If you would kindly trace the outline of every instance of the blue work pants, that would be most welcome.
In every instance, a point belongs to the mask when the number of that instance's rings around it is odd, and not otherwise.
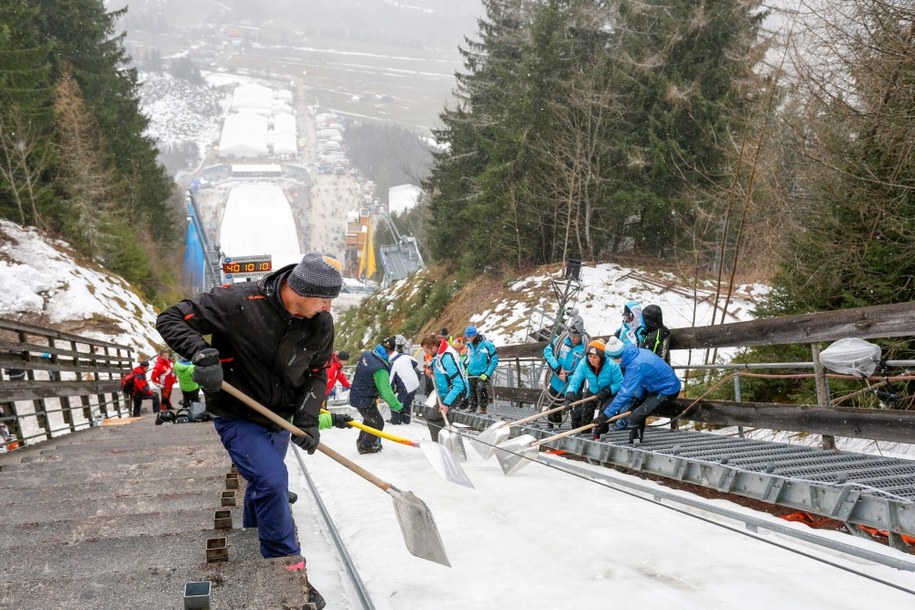
[[[296,538],[294,524],[288,498],[288,474],[284,459],[289,443],[290,433],[286,431],[272,432],[262,425],[250,421],[223,417],[214,417],[214,425],[232,461],[247,484],[244,501],[243,527],[257,527],[262,556],[266,558],[300,555],[300,547]]]

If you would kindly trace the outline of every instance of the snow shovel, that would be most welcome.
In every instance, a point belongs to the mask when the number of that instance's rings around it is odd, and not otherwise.
[[[548,437],[538,441],[531,435],[521,435],[499,445],[496,456],[505,475],[513,474],[537,458],[540,446],[596,427],[595,423],[590,423],[583,426]],[[626,411],[610,418],[607,423],[629,416],[632,411]]]
[[[450,567],[444,547],[430,510],[424,502],[409,491],[402,491],[391,484],[377,477],[360,466],[320,442],[317,449],[346,468],[387,493],[392,497],[395,512],[406,547],[412,555]],[[306,433],[223,380],[222,389],[276,424],[296,435],[304,436]]]
[[[473,484],[455,459],[451,452],[443,445],[430,440],[414,440],[394,435],[371,427],[359,422],[352,420],[349,425],[376,436],[398,443],[414,447],[420,448],[438,475],[447,481],[474,489]]]
[[[460,433],[454,430],[446,414],[442,413],[443,420],[447,429],[440,430],[438,435],[439,443],[451,453],[457,462],[467,462],[467,456],[462,437]]]
[[[519,420],[508,422],[502,421],[493,423],[474,438],[471,444],[484,459],[489,459],[497,447],[509,438],[511,426],[521,425],[563,410],[568,406],[562,405],[528,417],[523,418]],[[595,399],[597,396],[592,396],[572,403],[567,407],[572,407]]]

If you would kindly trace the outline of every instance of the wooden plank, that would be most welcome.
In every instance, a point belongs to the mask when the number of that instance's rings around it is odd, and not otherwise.
[[[865,339],[915,336],[915,302],[883,305],[827,312],[806,314],[703,327],[673,329],[671,333],[671,349],[699,349],[740,346],[779,345],[832,341],[848,337]]]
[[[123,346],[112,343],[60,331],[52,330],[19,322],[3,318],[0,318],[0,330],[5,330],[24,333],[39,336],[49,337],[62,340],[74,341],[100,347],[105,347],[126,349],[130,349]]]
[[[112,393],[120,392],[120,380],[88,380],[86,381],[28,381],[6,382],[0,383],[0,403],[15,401],[28,401],[51,398]]]
[[[684,419],[722,426],[743,426],[814,434],[839,436],[892,442],[915,443],[915,411],[882,410],[827,407],[812,405],[789,405],[785,404],[702,400]],[[681,399],[658,414],[668,417],[676,416],[693,403],[692,399]]]

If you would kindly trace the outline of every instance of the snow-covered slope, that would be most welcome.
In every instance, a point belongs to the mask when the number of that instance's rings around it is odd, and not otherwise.
[[[11,222],[0,220],[0,317],[51,327],[88,337],[112,342],[134,348],[140,357],[154,355],[162,341],[155,330],[156,313],[125,280],[87,262],[76,254],[65,242],[46,238],[33,229],[25,229]]]

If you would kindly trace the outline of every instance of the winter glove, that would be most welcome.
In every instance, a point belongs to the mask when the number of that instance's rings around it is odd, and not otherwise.
[[[320,434],[317,426],[304,427],[299,426],[307,435],[303,436],[295,435],[292,438],[292,442],[304,450],[309,454],[314,454],[320,441]]]
[[[347,423],[353,420],[351,416],[344,414],[321,413],[318,418],[319,422],[318,428],[323,430],[333,427],[344,429],[349,427]]]
[[[214,348],[208,347],[195,354],[191,360],[195,367],[191,378],[207,392],[214,393],[220,391],[223,380],[223,371],[222,366],[219,360],[219,352]]]
[[[599,391],[596,395],[596,399],[599,404],[605,401],[610,398],[611,394],[610,388],[604,388]]]
[[[569,407],[573,402],[577,400],[577,395],[572,392],[565,393],[564,404],[565,407]]]
[[[601,411],[595,419],[591,423],[595,425],[595,427],[600,427],[606,425],[610,418],[602,411]]]
[[[488,377],[488,375],[484,373],[479,376],[479,380],[482,382],[483,382],[487,381]]]

